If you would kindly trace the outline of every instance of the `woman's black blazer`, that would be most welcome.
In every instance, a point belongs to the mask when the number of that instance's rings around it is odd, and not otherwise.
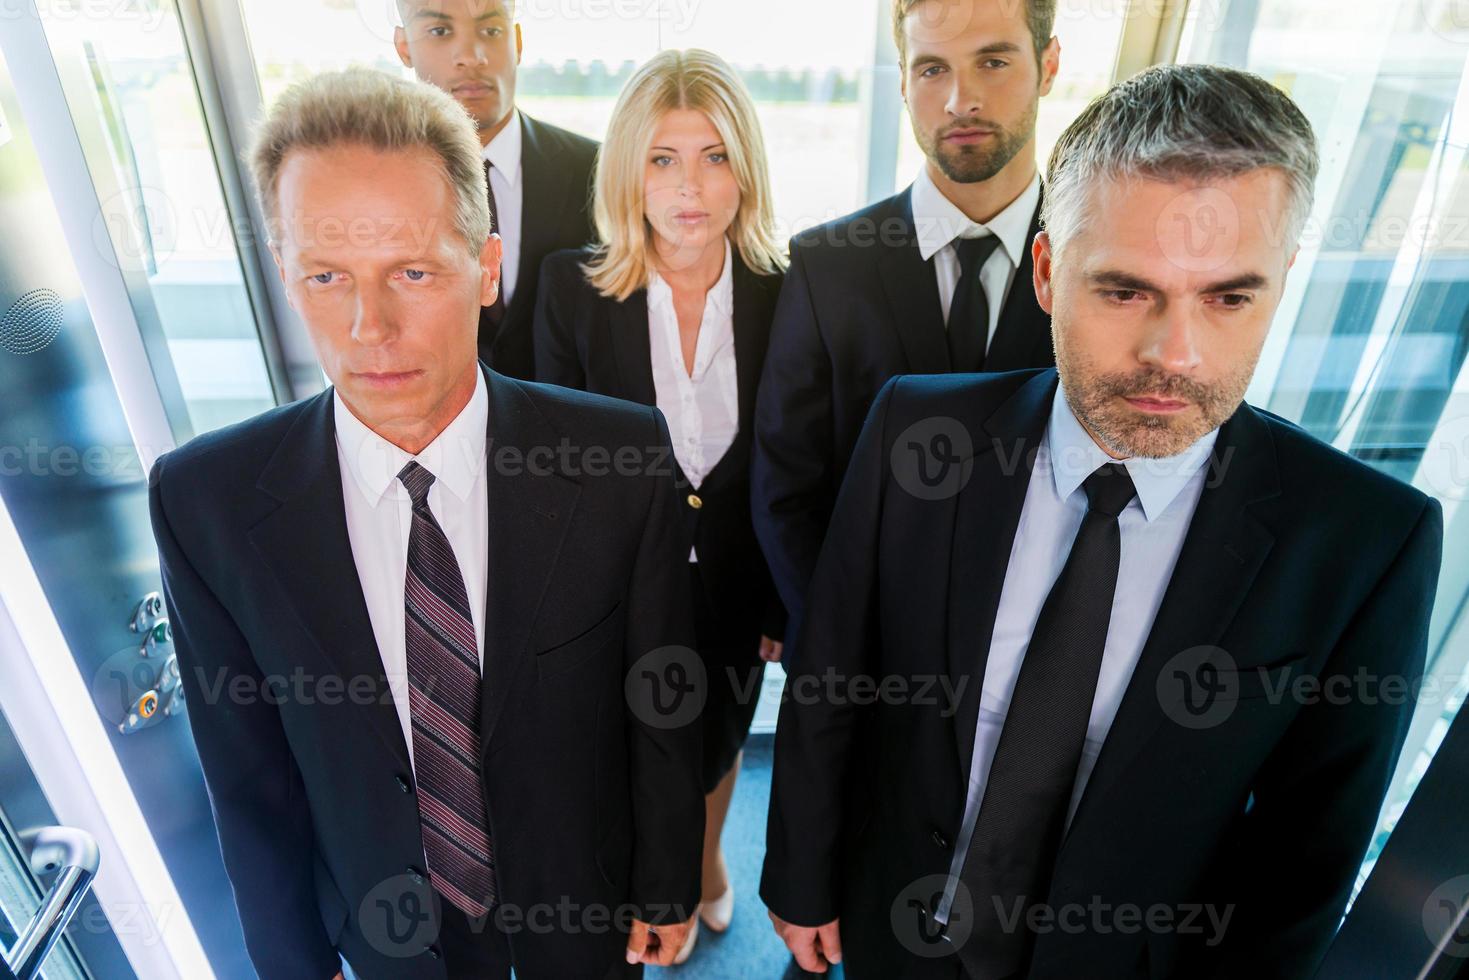
[[[786,621],[753,529],[749,488],[754,405],[782,274],[760,275],[750,270],[732,249],[733,323],[738,391],[738,432],[735,440],[697,489],[691,486],[674,459],[689,539],[697,549],[700,571],[715,613],[734,630],[753,629],[780,641]],[[656,392],[651,365],[647,292],[643,288],[621,302],[599,295],[580,268],[593,254],[588,248],[553,252],[542,264],[534,323],[536,380],[655,406]]]

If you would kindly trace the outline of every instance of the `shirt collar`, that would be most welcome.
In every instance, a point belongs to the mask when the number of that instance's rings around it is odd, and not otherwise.
[[[512,110],[511,118],[505,126],[482,150],[482,157],[491,162],[511,186],[515,186],[519,179],[521,169],[523,137],[521,122],[518,110]]]
[[[467,500],[485,464],[488,414],[488,395],[483,373],[477,367],[475,390],[466,406],[418,455],[412,456],[373,431],[352,413],[338,393],[334,392],[334,410],[337,442],[349,473],[370,504],[376,507],[386,495],[396,499],[407,492],[396,476],[410,460],[414,460],[434,474],[436,480],[458,499]]]
[[[911,199],[915,229],[922,258],[926,261],[957,238],[979,237],[985,229],[997,236],[1013,267],[1018,267],[1025,250],[1029,247],[1028,234],[1041,192],[1039,171],[1035,174],[1025,190],[987,223],[979,224],[970,219],[938,189],[925,164],[912,186]]]
[[[1057,384],[1047,429],[1048,455],[1056,492],[1062,501],[1069,498],[1092,472],[1105,463],[1116,462],[1100,448],[1076,418],[1065,398],[1062,385]],[[1138,499],[1147,521],[1151,522],[1163,514],[1207,460],[1218,435],[1217,427],[1175,456],[1156,458],[1133,457],[1122,461],[1137,490]]]
[[[723,317],[733,317],[732,249],[727,235],[724,240],[724,252],[723,267],[720,277],[708,293],[706,305],[712,305]],[[672,287],[650,265],[649,276],[648,297],[650,304],[672,303]]]

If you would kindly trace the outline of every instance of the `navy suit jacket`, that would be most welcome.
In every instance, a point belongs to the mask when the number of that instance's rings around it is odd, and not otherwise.
[[[151,475],[151,510],[183,688],[248,949],[260,975],[271,980],[327,980],[337,972],[339,950],[363,978],[444,978],[445,968],[430,932],[413,928],[411,910],[428,897],[412,769],[351,553],[335,437],[332,389],[198,438],[159,459]],[[528,978],[621,975],[627,917],[687,918],[698,899],[703,820],[698,726],[663,724],[624,692],[632,664],[656,648],[693,645],[674,478],[666,468],[592,469],[621,449],[667,446],[667,427],[656,409],[500,376],[484,367],[488,389],[488,569],[481,728],[484,789],[502,905],[529,921],[542,910],[551,924],[510,935],[517,973]]]
[[[489,321],[487,308],[481,311],[479,349],[481,359],[498,373],[524,380],[536,379],[532,328],[542,261],[552,251],[583,246],[596,240],[592,211],[593,180],[599,144],[582,136],[535,119],[521,111],[523,137],[521,178],[523,189],[520,254],[516,288],[497,331]]]
[[[781,597],[793,622],[798,619],[836,496],[866,414],[882,385],[895,375],[951,372],[947,335],[933,261],[922,260],[913,220],[910,189],[841,219],[797,234],[790,243],[791,262],[776,310],[755,415],[752,491],[755,527]],[[987,372],[1053,366],[1049,316],[1038,306],[1033,287],[1033,263],[1027,247],[1015,274],[986,356]],[[1039,203],[1026,240],[1031,243],[1039,230]]]
[[[1321,442],[1276,416],[1242,404],[1218,434],[1206,481],[1158,613],[1057,857],[1046,905],[1082,914],[1057,912],[1057,926],[1037,935],[1029,978],[1308,978],[1336,929],[1373,831],[1415,704],[1404,692],[1421,676],[1443,543],[1439,503]],[[788,689],[823,691],[821,677],[897,679],[913,697],[791,697],[783,703],[778,727],[762,897],[777,916],[806,927],[841,918],[845,968],[852,980],[900,976],[957,980],[959,957],[914,955],[929,927],[914,921],[936,890],[914,886],[947,875],[961,826],[987,652],[1029,479],[1058,381],[1055,370],[896,379],[883,389],[861,434],[819,559]],[[897,438],[916,423],[938,417],[964,428],[971,450],[946,451],[953,481],[942,493],[913,482],[914,446]],[[1121,915],[1091,925],[1097,907],[1165,910],[1178,928],[1123,927]],[[1219,943],[1201,912],[1206,905],[1229,918]]]
[[[710,605],[731,628],[782,639],[786,627],[785,612],[774,589],[752,525],[749,465],[755,396],[768,345],[771,318],[782,276],[755,274],[732,250],[736,363],[739,428],[735,440],[694,494],[680,468],[682,511],[689,537],[698,550],[699,563]],[[590,250],[570,250],[552,254],[544,264],[535,328],[538,379],[654,406],[657,394],[652,373],[646,289],[638,291],[621,303],[602,296],[588,282],[580,266],[591,258]]]

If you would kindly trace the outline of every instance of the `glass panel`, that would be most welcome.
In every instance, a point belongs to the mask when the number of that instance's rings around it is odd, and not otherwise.
[[[1469,293],[1469,174],[1465,161],[1469,26],[1451,0],[1399,0],[1345,5],[1327,0],[1215,0],[1193,4],[1180,50],[1184,60],[1224,62],[1253,70],[1278,84],[1298,101],[1316,129],[1323,156],[1316,205],[1249,399],[1304,426],[1311,433],[1441,499],[1446,521],[1445,559],[1429,652],[1429,671],[1400,768],[1362,874],[1365,878],[1465,697],[1469,645],[1454,620],[1464,602],[1469,558],[1462,504],[1469,496]]]
[[[102,204],[102,212],[93,230],[99,246],[128,270],[135,314],[144,330],[161,329],[169,364],[153,364],[166,398],[176,387],[187,416],[188,427],[196,434],[258,413],[276,404],[250,301],[245,289],[230,216],[225,206],[192,73],[174,7],[169,3],[90,4],[83,0],[58,0],[38,5]]]
[[[1054,32],[1060,43],[1061,50],[1058,74],[1050,94],[1041,99],[1037,119],[1037,162],[1042,171],[1053,146],[1063,131],[1091,99],[1109,87],[1125,22],[1128,5],[1124,0],[1058,0]],[[900,120],[899,155],[894,191],[900,190],[911,182],[924,162],[923,154],[913,136],[911,120],[905,109]]]

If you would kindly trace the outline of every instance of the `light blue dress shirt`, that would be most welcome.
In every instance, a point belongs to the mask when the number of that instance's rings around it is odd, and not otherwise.
[[[1023,659],[1045,600],[1063,568],[1088,507],[1083,481],[1101,465],[1114,462],[1095,442],[1072,413],[1058,383],[1045,435],[1037,453],[1009,559],[984,672],[964,814],[946,891],[935,917],[945,923],[982,801],[990,769]],[[1086,737],[1066,821],[1070,823],[1132,675],[1170,579],[1209,470],[1208,459],[1218,434],[1214,429],[1176,456],[1122,460],[1138,493],[1119,516],[1121,548],[1116,590]]]

